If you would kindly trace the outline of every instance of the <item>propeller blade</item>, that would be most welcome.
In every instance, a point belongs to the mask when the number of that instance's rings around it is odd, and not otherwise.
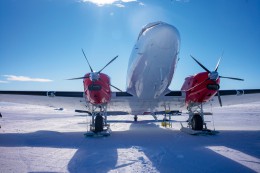
[[[99,73],[111,63],[118,57],[118,55],[115,57],[102,68],[98,73]]]
[[[84,75],[84,77],[72,78],[66,80],[75,80],[82,79],[89,78],[89,76],[85,77]]]
[[[236,78],[232,77],[228,77],[220,76],[218,77],[223,78],[229,79],[236,80],[244,81],[244,79]]]
[[[214,71],[217,72],[221,59],[221,57],[220,57]]]
[[[92,73],[93,71],[92,67],[91,67],[89,62],[85,54],[83,48],[82,51],[86,60],[87,60],[87,62],[91,71]]]
[[[113,85],[108,83],[108,85],[116,89],[121,92],[124,92],[122,90],[118,88]],[[106,82],[104,81],[103,81],[100,77],[100,81],[104,83]]]
[[[221,57],[219,59],[215,69],[215,72],[217,72],[219,65],[224,53],[224,52],[223,50]]]
[[[222,107],[222,103],[219,90],[218,89],[217,95],[218,93],[218,98],[220,106]]]
[[[110,86],[116,89],[121,92],[124,92],[122,90],[118,88],[111,84],[109,84]]]
[[[203,65],[191,55],[190,55],[203,69],[209,73],[211,72]]]

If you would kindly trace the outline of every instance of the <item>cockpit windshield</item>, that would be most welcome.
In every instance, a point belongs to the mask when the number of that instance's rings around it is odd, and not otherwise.
[[[147,30],[153,27],[162,23],[163,22],[158,21],[160,22],[156,22],[150,23],[144,27],[142,29],[139,34],[138,39],[139,41],[140,36]]]

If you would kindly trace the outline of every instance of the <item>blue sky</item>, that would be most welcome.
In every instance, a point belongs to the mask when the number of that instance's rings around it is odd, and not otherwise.
[[[92,66],[96,71],[100,69],[115,56],[119,54],[119,58],[103,71],[111,77],[112,84],[124,90],[126,82],[126,75],[129,57],[141,28],[149,22],[163,21],[173,25],[179,30],[181,37],[180,59],[170,89],[179,90],[187,76],[203,71],[190,57],[190,53],[194,56],[209,69],[214,69],[219,57],[224,53],[219,69],[220,75],[244,78],[244,82],[221,79],[221,89],[231,89],[260,88],[259,76],[260,72],[260,1],[256,0],[175,0],[109,0],[103,1],[93,0],[22,0],[0,0],[0,90],[56,90],[83,91],[82,81],[67,81],[68,78],[79,77],[90,71],[81,51],[82,47]]]

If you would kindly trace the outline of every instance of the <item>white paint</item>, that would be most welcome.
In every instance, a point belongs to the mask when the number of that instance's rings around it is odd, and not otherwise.
[[[155,22],[146,25],[141,31],[139,35],[138,39],[132,51],[129,61],[127,77],[127,91],[140,99],[155,99],[161,96],[168,88],[172,80],[177,61],[178,54],[180,45],[180,38],[178,30],[173,26],[166,23],[160,22]],[[157,84],[156,88],[153,84]]]

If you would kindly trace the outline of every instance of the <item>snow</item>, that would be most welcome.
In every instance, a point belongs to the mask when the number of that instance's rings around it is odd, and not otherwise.
[[[0,102],[0,111],[4,117],[0,119],[1,130],[0,128],[0,172],[73,172],[108,172],[112,173],[121,172],[260,172],[260,102],[249,103],[205,110],[208,112],[213,112],[213,116],[205,116],[209,128],[218,130],[220,133],[214,136],[194,136],[183,133],[179,130],[181,126],[179,122],[187,120],[187,115],[172,117],[174,121],[171,127],[162,127],[160,122],[155,122],[153,116],[138,116],[138,122],[133,122],[133,116],[129,115],[115,116],[108,116],[112,132],[110,137],[96,137],[88,138],[84,137],[90,118],[66,108],[62,109],[46,106],[33,105],[12,103],[8,102]],[[164,117],[160,116],[157,118],[160,120]]]
[[[231,149],[224,146],[213,146],[208,148],[215,152],[220,154],[221,155],[226,157],[239,163],[241,163],[240,164],[252,169],[253,170],[257,172],[260,172],[260,168],[259,163],[260,163],[260,159],[253,157],[249,155],[243,153],[237,150]],[[259,164],[256,164],[257,163]]]

